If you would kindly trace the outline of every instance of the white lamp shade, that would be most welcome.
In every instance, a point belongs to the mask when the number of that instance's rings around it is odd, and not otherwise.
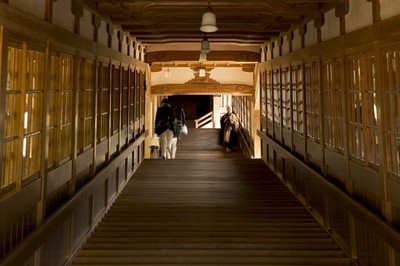
[[[202,21],[200,29],[203,32],[209,33],[216,32],[218,29],[216,25],[216,16],[214,12],[212,10],[210,6],[209,5],[207,9],[204,14],[203,12],[202,19]]]
[[[168,68],[165,72],[164,77],[166,78],[170,78],[172,76],[171,73],[170,69]]]
[[[207,38],[204,38],[201,43],[201,48],[200,52],[205,54],[210,52],[211,50],[210,51],[210,46],[209,42]]]
[[[201,77],[205,77],[206,76],[206,72],[205,69],[201,68],[200,70],[199,68],[199,76]]]
[[[199,61],[204,62],[202,61],[207,61],[207,57],[206,53],[200,53]]]

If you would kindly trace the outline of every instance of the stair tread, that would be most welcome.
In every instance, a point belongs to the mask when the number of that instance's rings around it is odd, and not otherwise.
[[[329,234],[275,174],[260,160],[243,159],[239,148],[231,153],[226,153],[222,147],[215,144],[219,130],[210,130],[206,132],[193,129],[190,134],[179,141],[177,159],[173,160],[144,160],[138,169],[72,261],[72,266],[85,265],[133,265],[137,266],[200,265],[216,266],[233,265],[293,266],[298,265],[308,266],[317,265],[321,266],[352,265],[351,260]]]

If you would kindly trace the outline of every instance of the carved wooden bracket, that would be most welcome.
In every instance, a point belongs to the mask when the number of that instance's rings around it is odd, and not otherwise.
[[[199,57],[199,51],[159,51],[155,52],[146,53],[145,61],[150,64],[157,62],[185,61],[198,61]],[[239,51],[213,51],[207,55],[207,61],[225,61],[248,62],[260,62],[260,53],[253,52]]]
[[[82,17],[83,15],[83,8],[81,4],[75,1],[72,1],[71,6],[71,10],[72,14],[76,15],[74,16]]]
[[[242,96],[254,96],[254,88],[248,85],[232,84],[209,84],[205,83],[203,84],[166,84],[153,86],[150,91],[150,94],[161,95],[197,95],[215,95],[226,94]]]

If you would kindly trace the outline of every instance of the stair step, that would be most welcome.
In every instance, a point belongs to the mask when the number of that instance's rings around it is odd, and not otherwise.
[[[326,232],[319,232],[315,233],[307,232],[288,232],[284,231],[266,232],[242,232],[238,231],[232,232],[226,232],[212,231],[202,232],[193,230],[195,231],[183,232],[171,232],[167,231],[161,232],[154,232],[150,231],[144,232],[140,232],[136,231],[132,232],[127,231],[125,232],[101,232],[97,231],[92,234],[92,237],[97,238],[140,238],[146,237],[157,238],[170,238],[174,237],[181,238],[181,237],[188,238],[204,237],[211,238],[238,238],[238,237],[251,239],[252,238],[312,238],[317,239],[330,237]]]
[[[214,242],[221,243],[308,243],[318,243],[322,244],[333,243],[333,240],[328,238],[257,238],[237,237],[233,238],[213,237],[214,238],[206,237],[187,237],[184,236],[180,237],[154,237],[116,238],[102,237],[90,238],[87,243],[216,243]]]
[[[294,257],[238,257],[240,256],[228,257],[189,256],[183,257],[182,256],[176,257],[165,257],[156,255],[158,256],[138,257],[79,257],[74,260],[73,265],[81,264],[86,265],[90,265],[94,263],[100,265],[124,265],[149,264],[173,264],[177,265],[198,264],[220,263],[233,265],[240,264],[280,265],[285,265],[289,264],[294,265],[305,265],[309,266],[314,265],[325,265],[329,266],[338,265],[349,265],[350,260],[346,258],[324,258],[316,257],[312,258]]]
[[[220,243],[216,242],[210,243],[97,243],[89,242],[84,245],[82,250],[112,250],[116,249],[121,250],[133,250],[140,249],[153,250],[178,249],[183,250],[190,249],[188,250],[207,249],[216,250],[220,249],[241,250],[315,250],[339,250],[337,243]]]
[[[117,232],[178,232],[239,232],[243,233],[254,232],[260,233],[267,232],[280,232],[278,231],[293,232],[322,233],[326,233],[326,231],[319,227],[306,227],[302,228],[296,227],[250,227],[238,225],[238,226],[227,225],[225,226],[196,226],[192,224],[184,226],[177,225],[173,226],[162,225],[156,226],[141,225],[135,226],[125,226],[117,227],[107,226],[104,224],[95,230],[95,232],[108,232],[110,233]]]
[[[342,258],[345,254],[341,251],[336,250],[330,251],[322,250],[239,250],[235,249],[231,250],[223,249],[216,250],[208,249],[184,250],[180,249],[171,249],[169,250],[157,250],[157,256],[166,257],[175,257],[179,256],[188,257],[209,256],[218,257],[222,256],[237,257],[266,257],[264,256],[273,257],[305,257],[320,258],[329,257]],[[86,257],[142,257],[153,256],[155,251],[153,250],[110,250],[84,250],[80,251],[79,256]]]
[[[194,265],[221,266],[257,265],[262,266],[321,266],[352,265],[352,261],[329,234],[273,172],[260,160],[244,160],[238,152],[227,153],[219,146],[214,143],[220,131],[207,131],[215,136],[204,135],[204,131],[192,129],[189,135],[179,141],[177,160],[144,160],[90,237],[72,260],[72,265],[94,265],[190,266]],[[179,158],[179,150],[187,155],[183,159]]]

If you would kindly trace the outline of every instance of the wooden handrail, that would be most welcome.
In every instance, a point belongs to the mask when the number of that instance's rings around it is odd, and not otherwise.
[[[273,149],[280,153],[295,166],[299,168],[304,169],[307,174],[307,176],[320,184],[325,193],[330,195],[336,199],[338,203],[340,202],[347,211],[354,215],[358,220],[362,221],[369,230],[376,233],[379,236],[389,245],[398,252],[400,252],[400,233],[364,206],[357,202],[325,178],[296,157],[264,133],[258,130],[257,135]]]
[[[96,189],[102,184],[104,184],[105,180],[115,173],[115,168],[125,161],[129,154],[133,152],[136,148],[144,142],[145,138],[148,134],[148,130],[139,136],[132,144],[125,149],[115,158],[78,192],[62,207],[57,211],[32,233],[13,251],[0,262],[2,266],[11,265],[23,265],[28,258],[45,243],[48,238],[68,219],[76,208],[91,196]],[[99,215],[98,217],[91,217],[94,219],[91,223],[91,229],[86,233],[85,237],[88,236],[95,227],[103,215]],[[108,205],[101,213],[105,213],[122,190],[120,190],[108,201]],[[75,250],[72,251],[72,255],[75,251]],[[80,241],[83,242],[85,238]]]
[[[195,122],[195,128],[198,128],[202,126],[207,123],[212,121],[213,113],[212,111],[208,113],[199,118],[194,120]]]
[[[244,144],[245,147],[248,152],[248,153],[251,157],[252,159],[254,156],[254,150],[252,150],[247,142],[245,137],[242,132],[241,128],[240,127],[237,131],[239,136],[242,141],[238,143]],[[241,145],[242,151],[243,149],[242,145]]]

